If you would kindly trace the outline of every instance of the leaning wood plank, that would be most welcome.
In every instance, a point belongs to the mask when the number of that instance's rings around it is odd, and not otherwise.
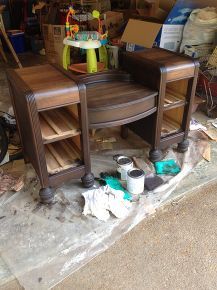
[[[217,141],[217,132],[216,128],[212,128],[214,129],[203,130],[204,133],[212,140]]]
[[[3,36],[6,43],[14,58],[20,69],[21,67],[22,69],[22,66],[13,47],[9,39],[5,30],[2,14],[0,14],[0,30],[2,34],[2,36]]]
[[[209,142],[207,146],[207,147],[203,153],[202,155],[204,159],[208,161],[209,163],[211,160],[211,146]]]

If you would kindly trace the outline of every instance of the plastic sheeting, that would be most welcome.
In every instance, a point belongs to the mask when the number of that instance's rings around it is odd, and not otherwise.
[[[85,191],[81,187],[79,181],[67,183],[57,190],[54,204],[45,206],[39,203],[38,196],[39,184],[31,166],[27,167],[26,184],[22,191],[14,194],[8,193],[1,197],[0,218],[0,249],[2,258],[10,270],[16,277],[25,289],[47,289],[53,286],[77,270],[96,256],[107,249],[114,243],[146,217],[154,212],[169,196],[184,177],[189,174],[196,165],[202,158],[202,154],[207,146],[207,142],[201,133],[196,132],[191,135],[189,151],[184,154],[180,154],[170,149],[166,154],[166,158],[175,158],[182,169],[180,173],[174,177],[167,177],[164,184],[152,192],[147,192],[140,197],[139,201],[133,203],[128,216],[122,220],[112,217],[106,222],[102,222],[91,216],[82,216],[84,201],[80,194]],[[147,148],[141,140],[137,138],[137,143],[127,145],[126,141],[117,142],[113,151],[99,152],[92,155],[92,167],[96,176],[102,171],[115,170],[115,165],[112,156],[119,153],[129,156],[147,156]],[[153,171],[153,166],[149,163],[146,171]]]

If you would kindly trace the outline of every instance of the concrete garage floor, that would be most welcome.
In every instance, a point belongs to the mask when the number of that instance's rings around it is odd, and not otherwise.
[[[80,289],[84,290],[91,289],[105,289],[111,290],[124,289],[129,290],[133,289],[176,290],[189,289],[206,290],[217,289],[217,253],[216,249],[217,239],[217,221],[216,217],[217,211],[217,181],[199,190],[196,190],[189,196],[177,203],[171,204],[157,213],[155,217],[150,218],[142,222],[106,252],[96,258],[90,263],[77,272],[72,275],[63,282],[53,289],[57,290],[64,289]]]
[[[137,289],[217,289],[217,278],[216,274],[217,262],[216,239],[217,241],[216,226],[217,200],[216,196],[217,190],[216,172],[217,152],[217,146],[215,141],[211,145],[211,155],[212,159],[210,163],[204,160],[201,161],[190,175],[182,181],[178,187],[166,202],[165,206],[157,212],[155,216],[147,219],[142,222],[113,246],[108,250],[96,258],[80,270],[71,275],[53,289]],[[1,110],[7,110],[10,103],[10,99],[6,97],[8,93],[4,70],[6,66],[0,63],[0,77],[1,91],[0,104]],[[21,57],[21,61],[26,65],[31,65],[45,62],[44,57],[36,57],[29,54]],[[0,289],[23,289],[19,285],[17,279],[0,287]],[[203,113],[198,112],[195,115],[198,119],[205,122],[207,118]]]
[[[96,258],[78,271],[71,275],[53,289],[56,290],[61,290],[65,289],[70,290],[115,290],[122,289],[129,290],[133,289],[144,290],[165,290],[180,290],[184,289],[199,290],[212,290],[217,289],[217,253],[216,248],[217,234],[216,230],[217,226],[217,181],[194,191],[179,202],[171,204],[158,211],[155,216],[146,219],[127,234],[118,242],[108,250]],[[1,287],[0,290],[9,290],[22,289],[16,280],[10,283]]]

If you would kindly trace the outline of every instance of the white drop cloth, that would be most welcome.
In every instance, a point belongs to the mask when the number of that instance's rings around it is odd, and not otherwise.
[[[97,189],[90,190],[86,192],[82,193],[82,195],[85,199],[85,204],[84,208],[83,213],[85,216],[89,214],[96,217],[98,219],[102,221],[106,221],[109,219],[110,215],[109,211],[118,218],[123,218],[127,215],[129,210],[132,204],[128,201],[123,199],[124,195],[123,191],[113,189],[107,185],[108,186],[103,186]]]

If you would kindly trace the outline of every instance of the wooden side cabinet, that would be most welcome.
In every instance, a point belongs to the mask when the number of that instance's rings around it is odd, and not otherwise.
[[[152,148],[149,154],[150,160],[154,162],[162,159],[162,154],[161,150],[172,144],[179,143],[177,148],[179,152],[185,152],[188,148],[189,143],[187,139],[188,134],[193,102],[195,94],[199,65],[197,61],[189,57],[158,48],[154,48],[145,50],[141,52],[127,53],[123,55],[123,66],[133,77],[138,82],[143,83],[150,87],[158,90],[157,112],[142,120],[129,124],[128,127],[150,144]]]
[[[8,70],[8,76],[9,86],[13,105],[20,134],[25,160],[31,162],[40,180],[41,186],[40,195],[42,203],[48,203],[52,202],[54,194],[52,188],[58,186],[66,180],[82,178],[83,185],[86,187],[91,187],[95,181],[91,171],[89,148],[88,119],[87,115],[86,94],[86,90],[84,86],[80,86],[63,74],[56,68],[50,65],[44,65],[14,70]]]

